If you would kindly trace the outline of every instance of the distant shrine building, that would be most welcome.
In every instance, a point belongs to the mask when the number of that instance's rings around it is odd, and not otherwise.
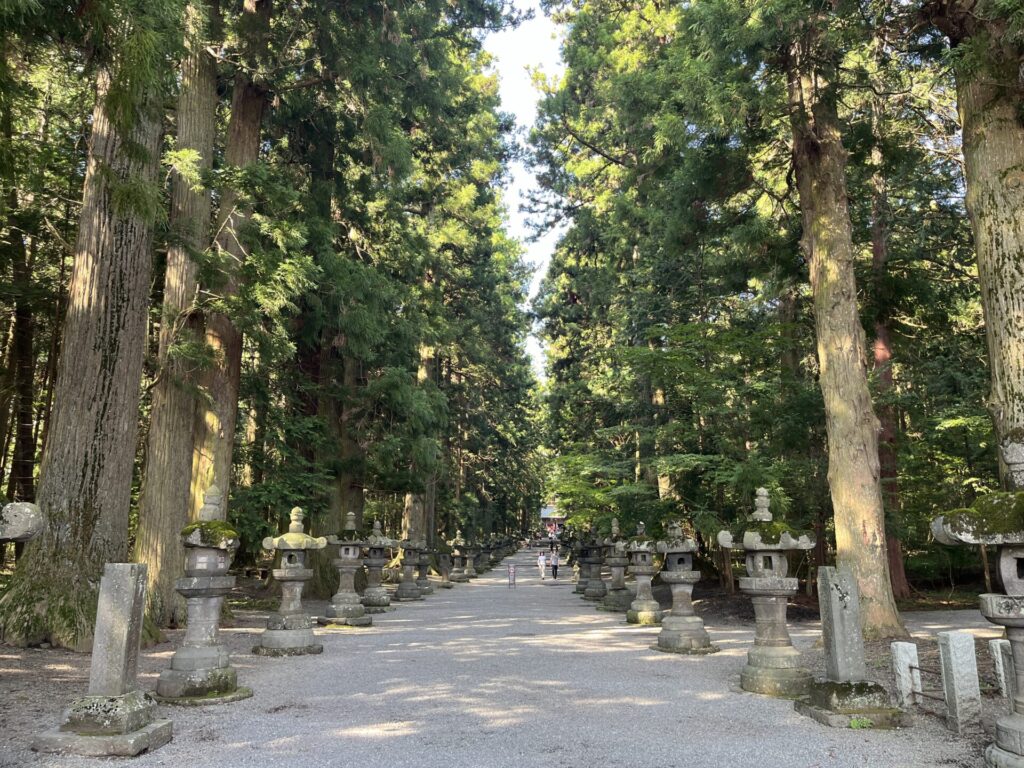
[[[542,526],[545,532],[559,534],[562,530],[566,515],[558,512],[557,507],[553,504],[549,504],[541,508],[540,516]]]

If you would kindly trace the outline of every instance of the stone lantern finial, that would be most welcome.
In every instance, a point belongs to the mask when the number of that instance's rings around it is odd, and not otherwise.
[[[637,527],[637,537],[639,538],[645,536],[646,527],[644,522],[638,522]]]
[[[218,486],[214,484],[207,489],[204,495],[204,502],[197,514],[198,521],[208,522],[222,519],[222,513],[221,515],[223,495]]]
[[[770,500],[768,491],[765,487],[761,487],[756,490],[755,505],[755,510],[751,517],[752,521],[765,522],[771,522],[773,518],[770,509]]]
[[[619,523],[617,518],[613,518],[611,522],[611,534],[613,538],[617,538],[620,536],[620,532]]]
[[[351,510],[346,513],[344,526],[344,530],[349,531],[354,531],[356,528],[356,514]],[[379,521],[377,521],[376,525],[379,533]]]
[[[303,520],[305,515],[302,509],[296,506],[290,512],[290,516],[289,533],[303,533],[304,531]]]

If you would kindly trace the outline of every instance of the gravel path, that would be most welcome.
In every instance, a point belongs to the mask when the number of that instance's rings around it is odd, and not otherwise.
[[[323,632],[324,655],[286,659],[264,659],[243,653],[252,643],[252,630],[227,630],[241,682],[255,689],[254,698],[229,705],[191,709],[161,708],[174,722],[175,736],[170,745],[131,761],[131,767],[178,766],[193,768],[352,766],[363,768],[512,768],[540,766],[560,768],[716,768],[727,765],[782,765],[792,768],[846,767],[901,768],[984,765],[977,746],[954,737],[933,719],[923,718],[909,731],[830,730],[794,713],[791,703],[737,691],[738,676],[753,635],[748,626],[709,626],[721,652],[707,657],[686,657],[650,650],[658,629],[626,626],[621,615],[600,612],[574,594],[569,580],[538,580],[534,556],[522,551],[511,560],[519,566],[519,587],[508,590],[503,566],[475,580],[375,617],[373,628]],[[31,732],[8,732],[0,742],[0,766],[95,767],[101,760],[36,755],[25,748]],[[49,714],[34,726],[40,730],[56,720],[62,703],[85,689],[84,677],[75,676],[44,704]],[[150,687],[172,651],[168,643],[143,654],[143,682]],[[7,672],[17,671],[16,652],[4,652],[0,703],[15,701]],[[793,633],[798,646],[809,647],[817,638],[813,626]]]

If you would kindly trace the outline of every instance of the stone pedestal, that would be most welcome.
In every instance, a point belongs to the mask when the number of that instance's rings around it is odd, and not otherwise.
[[[660,625],[663,614],[659,604],[653,597],[651,585],[652,578],[657,572],[654,562],[651,544],[643,535],[642,525],[638,537],[629,543],[630,572],[635,576],[637,587],[636,597],[632,602],[626,616],[628,622],[632,624],[649,625]]]
[[[469,577],[465,574],[465,567],[466,557],[457,550],[452,553],[452,558],[453,566],[449,576],[450,581],[454,583],[464,583],[469,581]]]
[[[67,753],[96,757],[115,756],[132,756],[160,747],[172,739],[172,721],[155,719],[156,701],[137,687],[137,666],[143,619],[147,567],[143,564],[111,563],[106,565],[101,579],[88,694],[73,700],[65,712],[60,728],[40,734],[33,740],[32,747],[36,752]]]
[[[664,554],[665,564],[661,574],[661,580],[669,585],[672,595],[672,609],[662,617],[662,628],[654,648],[661,651],[688,654],[704,654],[718,652],[718,648],[712,645],[702,619],[694,613],[692,601],[693,586],[700,580],[700,572],[693,569],[693,554],[697,549],[696,541],[685,539],[680,525],[676,523],[668,528],[668,540],[658,544],[658,550]]]
[[[321,624],[359,627],[364,627],[372,625],[372,619],[355,588],[355,576],[363,568],[364,562],[362,558],[363,542],[352,538],[336,538],[331,542],[337,545],[337,556],[332,562],[339,574],[339,586],[323,616],[319,620]],[[373,599],[380,594],[375,589]],[[379,572],[377,578],[379,588]]]
[[[360,601],[364,607],[366,614],[384,613],[395,609],[390,605],[391,595],[383,585],[383,569],[387,562],[387,548],[397,543],[383,536],[379,521],[374,521],[373,530],[366,542],[366,549],[367,557],[362,561],[366,569],[367,583]]]
[[[814,681],[808,696],[795,702],[795,710],[827,726],[847,728],[855,721],[875,727],[894,727],[908,724],[908,719],[901,710],[890,705],[888,693],[883,687],[866,679],[866,668],[860,618],[858,585],[850,572],[822,566],[818,571],[818,589],[826,667],[826,679]]]
[[[401,580],[393,599],[399,601],[414,601],[423,599],[420,589],[416,582],[417,577],[416,570],[419,564],[420,548],[410,541],[402,541],[403,553],[401,566],[402,570]]]
[[[287,656],[317,654],[323,652],[323,646],[317,642],[313,632],[314,620],[302,608],[302,593],[305,582],[312,578],[313,570],[306,567],[306,551],[323,549],[327,544],[326,538],[314,538],[305,534],[302,522],[304,515],[299,507],[291,509],[289,531],[282,536],[264,538],[262,545],[265,550],[281,552],[280,567],[272,571],[273,578],[280,583],[282,595],[279,610],[269,616],[266,628],[260,635],[260,643],[253,648],[253,653],[268,656]]]
[[[164,702],[184,705],[226,703],[246,698],[252,695],[251,689],[237,687],[237,671],[229,664],[229,651],[219,641],[219,626],[224,596],[234,587],[235,579],[227,574],[233,555],[239,544],[236,533],[220,519],[221,495],[213,486],[207,494],[197,522],[183,528],[182,542],[186,550],[185,576],[176,582],[175,590],[186,598],[187,624],[183,642],[173,655],[170,668],[161,672],[156,688],[157,697]]]
[[[429,551],[425,549],[420,552],[418,563],[418,573],[416,583],[421,595],[428,595],[433,594],[434,590],[429,579],[429,572],[431,559]]]

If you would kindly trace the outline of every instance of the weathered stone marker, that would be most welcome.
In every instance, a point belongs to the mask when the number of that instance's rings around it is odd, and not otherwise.
[[[917,703],[917,697],[922,691],[922,685],[917,647],[915,643],[898,641],[890,644],[892,665],[895,682],[895,696],[897,706],[903,709],[907,709]]]
[[[1006,639],[991,639],[988,643],[989,651],[995,670],[1000,693],[1010,703],[1010,711],[1012,711],[1012,702],[1016,695],[1015,667],[1013,661],[1011,643]]]
[[[44,752],[61,752],[92,756],[132,756],[165,745],[173,737],[171,720],[155,720],[156,701],[137,687],[137,668],[144,613],[147,567],[143,564],[110,563],[105,566],[100,585],[88,694],[73,701],[65,712],[60,729],[41,734],[33,740],[32,749]]]
[[[788,600],[798,589],[798,579],[789,577],[787,551],[812,549],[815,543],[806,535],[793,536],[789,528],[781,523],[773,523],[767,489],[759,488],[756,493],[755,510],[742,537],[742,543],[734,542],[732,532],[719,531],[718,542],[724,549],[745,549],[747,576],[739,579],[739,590],[751,596],[756,618],[754,646],[748,653],[748,661],[741,673],[741,687],[747,691],[775,696],[796,698],[808,694],[812,680],[811,674],[800,666],[800,654],[793,646],[788,631],[786,617]]]
[[[947,727],[960,734],[980,731],[982,708],[974,639],[970,633],[959,631],[946,631],[937,633],[944,696],[946,705]]]
[[[677,521],[668,526],[666,541],[658,541],[657,548],[665,556],[665,564],[661,574],[662,581],[670,586],[673,601],[671,610],[663,616],[660,633],[654,649],[669,652],[689,654],[705,654],[717,652],[718,648],[712,645],[703,621],[694,611],[692,600],[693,587],[700,580],[700,572],[693,569],[693,554],[697,549],[697,543],[692,539],[684,537],[682,527]]]
[[[813,682],[808,698],[795,701],[795,709],[825,725],[848,728],[853,720],[877,727],[894,727],[908,722],[901,710],[890,707],[888,694],[882,686],[867,680],[863,638],[860,620],[859,590],[853,575],[848,570],[822,566],[818,571],[818,586],[827,679]]]
[[[303,524],[304,514],[301,508],[295,506],[290,512],[289,532],[277,537],[265,537],[262,543],[263,549],[281,554],[280,567],[273,570],[271,575],[281,584],[281,599],[278,610],[269,616],[265,630],[260,634],[260,642],[252,649],[254,654],[268,656],[289,656],[318,654],[323,651],[323,646],[317,642],[313,630],[314,619],[302,608],[302,593],[305,582],[312,578],[313,570],[306,567],[306,551],[325,549],[328,540],[322,537],[314,538],[305,533]]]
[[[253,695],[251,689],[237,686],[237,671],[231,666],[229,650],[219,642],[219,626],[224,596],[234,587],[235,579],[228,572],[233,556],[239,545],[238,535],[221,517],[222,494],[216,486],[211,486],[206,494],[196,522],[185,527],[182,532],[182,543],[186,550],[185,576],[176,582],[175,589],[186,599],[187,623],[184,640],[173,656],[170,669],[162,671],[157,684],[157,697],[164,702],[185,705],[227,703],[247,698]]]

